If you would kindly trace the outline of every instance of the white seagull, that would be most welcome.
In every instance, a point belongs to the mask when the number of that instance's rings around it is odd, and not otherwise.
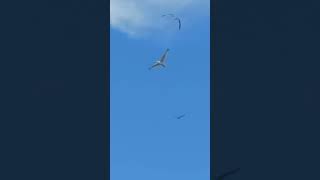
[[[166,67],[166,64],[165,66],[164,62],[167,58],[167,56],[169,49],[167,48],[164,53],[159,60],[158,60],[148,69],[150,70],[155,67],[158,66]]]

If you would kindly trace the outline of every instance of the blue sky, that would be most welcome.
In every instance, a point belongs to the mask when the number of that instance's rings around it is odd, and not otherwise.
[[[181,32],[174,28],[165,29],[161,26],[150,24],[141,24],[134,18],[139,16],[135,15],[130,16],[124,21],[114,18],[111,24],[111,53],[110,57],[111,63],[111,164],[111,180],[125,180],[129,179],[146,180],[175,180],[179,179],[190,180],[209,180],[210,162],[210,111],[210,29],[209,9],[201,5],[194,9],[195,5],[192,0],[187,4],[174,6],[169,3],[162,6],[168,9],[179,9],[175,12],[182,20],[182,27]],[[125,6],[125,12],[140,12],[140,18],[152,17],[152,22],[162,21],[160,16],[147,16],[158,11],[135,4],[131,6]],[[148,67],[161,55],[166,48],[170,48],[166,68],[149,71]],[[185,114],[185,118],[179,120],[174,117]],[[167,23],[165,27],[174,27],[174,23]],[[122,12],[111,12],[111,20],[114,15]],[[124,9],[123,5],[114,9]],[[136,0],[142,3],[149,0]],[[124,5],[126,0],[120,0],[116,3],[123,1]],[[141,9],[149,9],[144,11],[137,11]],[[136,11],[129,8],[136,7]]]

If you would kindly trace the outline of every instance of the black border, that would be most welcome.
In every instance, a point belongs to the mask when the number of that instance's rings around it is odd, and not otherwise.
[[[105,66],[105,72],[104,76],[105,78],[105,89],[108,91],[105,91],[105,104],[104,108],[106,112],[105,111],[105,116],[106,122],[105,126],[107,129],[104,135],[106,139],[105,150],[106,148],[106,158],[105,156],[106,165],[105,170],[106,168],[105,178],[106,180],[110,179],[110,0],[105,0],[105,3],[109,5],[109,8],[107,5],[104,7],[108,7],[106,11],[105,27],[104,32],[105,30],[105,38],[104,36],[105,44],[105,54],[104,52],[105,63],[104,68]]]
[[[214,119],[215,112],[215,108],[214,108],[216,105],[214,100],[215,100],[216,95],[214,90],[215,86],[214,84],[216,77],[214,73],[215,72],[215,52],[214,50],[215,44],[214,42],[215,32],[216,12],[216,8],[217,0],[211,0],[210,3],[210,178],[211,180],[215,180],[215,168],[216,164],[214,163],[215,155],[216,155],[214,146],[216,134],[213,130],[215,126],[214,124],[215,118]]]
[[[109,0],[57,0],[29,1],[20,0],[1,2],[1,25],[0,32],[2,49],[0,55],[1,62],[0,115],[0,180],[18,180],[22,179],[43,180],[106,180],[110,179],[110,155],[109,151],[110,135],[109,80],[110,73],[109,48],[110,4]],[[83,98],[81,103],[77,98]],[[79,54],[76,50],[82,50]],[[89,71],[83,71],[87,67]],[[87,48],[88,52],[84,52]]]

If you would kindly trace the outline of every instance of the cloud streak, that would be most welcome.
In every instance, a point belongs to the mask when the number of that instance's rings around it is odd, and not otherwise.
[[[203,14],[209,15],[209,6],[210,0],[110,0],[111,27],[120,31],[126,33],[131,36],[140,36],[146,34],[151,33],[160,29],[164,28],[163,24],[158,23],[161,17],[161,15],[171,13],[178,14],[178,15],[182,14],[189,17],[198,15]],[[207,8],[207,10],[203,11],[204,8]]]

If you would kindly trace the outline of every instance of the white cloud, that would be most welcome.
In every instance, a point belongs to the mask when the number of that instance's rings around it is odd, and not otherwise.
[[[160,19],[161,15],[171,13],[192,17],[190,16],[197,16],[195,15],[206,13],[204,14],[209,15],[209,8],[210,0],[110,0],[111,27],[121,31],[127,33],[132,36],[141,36],[139,35],[150,33],[163,27],[162,23],[157,23]]]

